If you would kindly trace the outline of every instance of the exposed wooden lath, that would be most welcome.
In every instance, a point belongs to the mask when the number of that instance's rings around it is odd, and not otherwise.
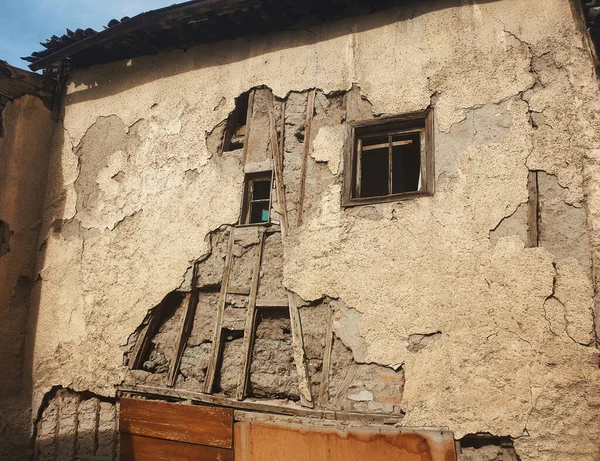
[[[40,44],[45,48],[22,59],[31,63],[29,67],[33,70],[44,69],[48,72],[55,72],[59,62],[67,59],[72,67],[81,67],[151,54],[170,49],[185,49],[194,44],[209,43],[252,35],[268,33],[283,29],[308,25],[343,17],[372,12],[385,6],[396,3],[391,0],[195,0],[140,14],[131,18],[113,19],[101,33],[91,29],[68,30],[61,37],[55,36]]]

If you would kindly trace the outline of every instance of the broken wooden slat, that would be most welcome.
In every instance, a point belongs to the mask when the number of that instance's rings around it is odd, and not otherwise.
[[[192,286],[185,312],[183,316],[180,330],[178,334],[178,341],[174,356],[170,365],[167,382],[170,387],[173,387],[175,383],[179,369],[182,356],[189,337],[191,333],[193,326],[195,314],[199,298],[198,279],[199,263],[195,262],[193,267]]]
[[[347,374],[336,393],[334,404],[337,408],[341,404],[348,389],[355,377],[358,371],[358,364],[353,364],[349,369]]]
[[[529,171],[528,178],[528,247],[535,247],[539,246],[539,224],[538,220],[539,204],[538,179],[538,175],[537,171]]]
[[[241,295],[246,296],[250,294],[250,288],[246,287],[232,287],[228,288],[227,293],[229,295]]]
[[[171,403],[125,398],[120,400],[120,429],[121,433],[144,436],[223,448],[232,448],[232,441],[233,410],[208,406],[188,405],[182,405]]]
[[[233,450],[220,448],[211,447],[180,442],[128,434],[122,434],[120,443],[121,447],[120,457],[121,461],[147,461],[166,460],[189,461],[203,460],[204,461],[233,461]]]
[[[265,244],[265,233],[261,232],[260,242],[257,252],[256,259],[252,278],[252,282],[247,312],[247,318],[244,333],[242,365],[242,373],[239,378],[236,396],[237,400],[243,400],[246,395],[246,391],[249,379],[252,352],[256,333],[256,298],[258,293],[260,278],[260,271],[263,252]]]
[[[329,402],[329,380],[331,359],[333,344],[333,311],[330,307],[327,320],[326,335],[325,339],[326,343],[324,351],[322,366],[322,377],[320,385],[318,400],[318,404],[321,408]]]
[[[278,147],[276,126],[274,114],[274,107],[273,96],[271,92],[268,92],[268,112],[270,124],[270,142],[272,153],[276,188],[277,194],[277,201],[280,209],[281,217],[281,228],[284,238],[287,233],[288,227],[288,222],[286,201],[284,184],[283,179],[283,171],[281,155],[280,155]]]
[[[151,341],[155,334],[160,324],[161,319],[164,306],[162,302],[150,311],[148,323],[142,330],[139,335],[135,345],[132,351],[132,358],[129,362],[129,369],[132,370],[141,369],[143,363],[148,351]]]
[[[204,392],[208,393],[212,393],[214,385],[215,376],[221,350],[222,330],[223,319],[227,294],[228,284],[232,261],[232,255],[234,239],[234,232],[232,228],[230,232],[226,256],[223,273],[219,298],[219,302],[213,335],[213,339],[211,347],[211,353],[204,385]]]
[[[307,171],[308,157],[310,149],[311,135],[311,128],[314,111],[316,91],[314,88],[308,95],[306,119],[304,138],[302,162],[301,166],[300,181],[298,202],[297,211],[297,225],[300,225],[302,221],[304,202],[306,177]]]
[[[249,93],[248,98],[248,103],[246,121],[246,130],[244,138],[242,153],[242,165],[245,165],[247,156],[249,136],[250,136],[251,121],[253,110],[255,91],[253,88]]]
[[[256,301],[256,308],[268,309],[283,308],[288,308],[288,299],[263,299]]]
[[[293,356],[299,380],[300,403],[304,406],[313,408],[313,403],[311,385],[308,375],[308,369],[304,346],[300,317],[294,293],[288,292],[288,297],[292,338],[292,344]]]

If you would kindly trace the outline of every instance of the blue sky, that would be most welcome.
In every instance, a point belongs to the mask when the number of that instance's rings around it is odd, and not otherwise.
[[[0,60],[4,60],[16,67],[25,68],[28,63],[20,59],[21,56],[28,56],[34,51],[40,51],[42,47],[39,42],[44,41],[54,35],[61,36],[67,27],[71,30],[90,27],[98,31],[113,18],[119,19],[125,16],[133,16],[142,12],[182,2],[185,0],[0,0]]]

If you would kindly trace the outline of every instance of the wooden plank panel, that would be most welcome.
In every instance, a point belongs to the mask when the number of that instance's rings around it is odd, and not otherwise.
[[[129,434],[145,436],[225,448],[232,448],[233,409],[169,403],[126,398],[120,400],[120,432]]]
[[[445,431],[404,431],[372,428],[354,429],[343,431],[331,428],[300,426],[302,425],[253,422],[236,422],[234,428],[235,438],[235,461],[365,461],[457,461],[452,433]]]
[[[121,461],[227,461],[233,461],[233,451],[228,449],[218,448],[159,439],[128,434],[122,434],[120,444],[120,457]]]

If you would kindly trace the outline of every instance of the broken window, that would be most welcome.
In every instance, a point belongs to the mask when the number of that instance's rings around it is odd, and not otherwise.
[[[240,224],[253,224],[268,223],[270,220],[270,209],[272,182],[272,171],[247,174],[245,183],[244,200],[242,211],[242,216]]]
[[[433,191],[433,156],[432,125],[433,119],[431,110],[397,117],[371,120],[354,124],[351,128],[352,135],[351,150],[347,156],[344,184],[344,202],[345,206],[384,201],[391,201],[421,195],[430,195]]]

